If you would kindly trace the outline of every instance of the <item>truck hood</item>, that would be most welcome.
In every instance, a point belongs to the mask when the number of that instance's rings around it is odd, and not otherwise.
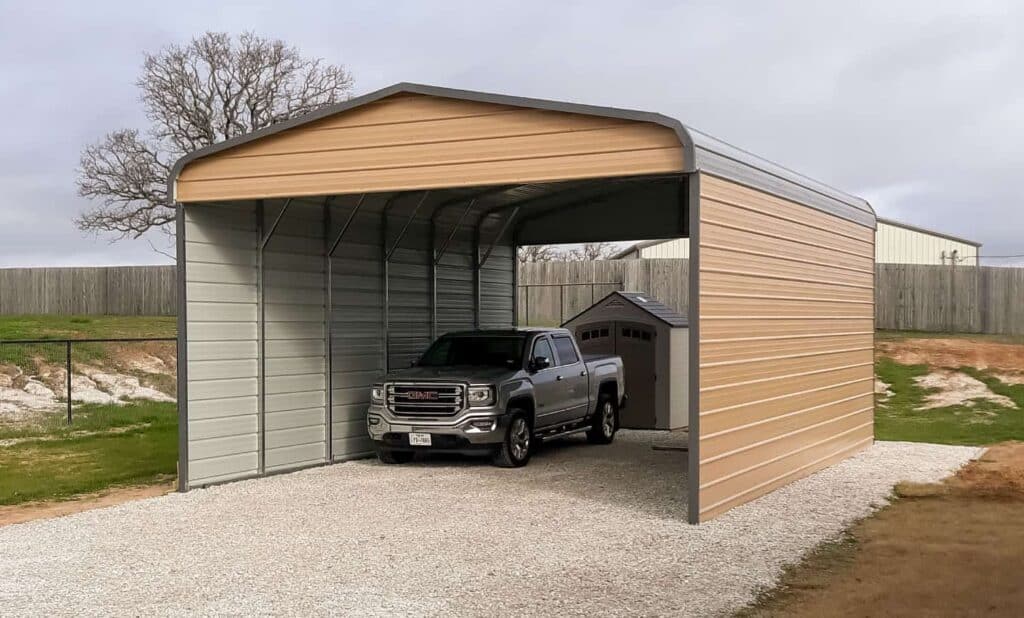
[[[452,366],[450,367],[414,367],[390,372],[387,376],[387,381],[445,381],[468,382],[478,384],[486,384],[497,383],[514,376],[517,371],[513,369],[494,367],[460,366]]]

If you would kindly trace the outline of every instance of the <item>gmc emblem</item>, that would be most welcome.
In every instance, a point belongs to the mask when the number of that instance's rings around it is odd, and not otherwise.
[[[438,400],[438,393],[434,391],[409,391],[405,394],[409,399],[414,400],[424,401],[431,400]]]

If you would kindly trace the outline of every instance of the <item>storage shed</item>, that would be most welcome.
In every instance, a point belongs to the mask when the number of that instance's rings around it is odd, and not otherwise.
[[[625,428],[640,429],[682,429],[688,426],[688,324],[686,318],[645,293],[615,291],[562,325],[574,333],[583,352],[591,354],[617,354],[623,358],[628,405],[620,413],[620,425]]]
[[[180,490],[368,456],[372,452],[364,424],[371,383],[422,351],[432,338],[450,330],[517,325],[515,252],[519,245],[688,237],[692,240],[689,278],[689,444],[686,484],[690,521],[704,521],[864,449],[873,442],[873,262],[875,214],[866,202],[707,136],[659,114],[401,83],[189,154],[174,164],[168,190],[176,205],[179,285],[179,482]]]

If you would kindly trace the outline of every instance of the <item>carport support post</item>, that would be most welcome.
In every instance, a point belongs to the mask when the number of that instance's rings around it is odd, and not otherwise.
[[[292,203],[292,199],[288,198],[268,230],[264,233],[265,204],[263,200],[257,200],[257,230],[260,240],[257,252],[258,283],[257,287],[258,317],[259,324],[258,333],[259,350],[258,389],[258,434],[259,438],[258,459],[258,474],[265,475],[265,461],[266,439],[265,423],[266,405],[266,341],[265,264],[264,251]]]
[[[325,370],[326,374],[325,387],[325,459],[329,464],[333,459],[333,358],[332,347],[333,275],[330,238],[331,226],[330,196],[324,199],[323,210],[324,266],[325,278],[324,320],[325,332]]]
[[[688,227],[690,252],[688,279],[688,355],[688,463],[687,486],[688,492],[688,520],[690,524],[700,524],[700,364],[699,346],[700,342],[700,311],[699,307],[700,293],[700,177],[699,172],[692,172],[686,176],[686,193],[685,206],[688,210],[689,223]]]
[[[480,227],[476,226],[473,237],[472,246],[473,259],[474,319],[474,329],[480,329],[481,325],[480,313],[481,311],[481,277],[480,270],[481,266],[480,253]]]

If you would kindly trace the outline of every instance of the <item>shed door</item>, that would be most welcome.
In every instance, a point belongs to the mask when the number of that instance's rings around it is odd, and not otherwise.
[[[581,324],[576,329],[575,335],[582,354],[615,354],[614,323],[610,322]]]
[[[622,358],[625,372],[626,390],[629,397],[627,407],[620,412],[620,425],[625,428],[644,429],[653,429],[656,425],[655,402],[656,374],[656,342],[655,331],[651,326],[626,322],[615,322],[615,351]]]

